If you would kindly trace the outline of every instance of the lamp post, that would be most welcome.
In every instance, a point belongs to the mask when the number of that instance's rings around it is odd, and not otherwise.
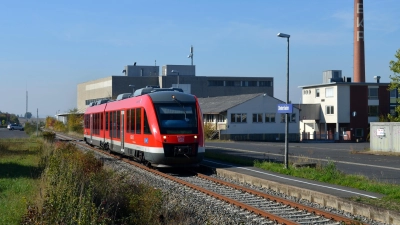
[[[177,86],[179,89],[179,71],[177,70],[173,70],[170,72],[175,73],[177,73]]]
[[[129,85],[129,87],[132,87],[132,95],[133,97],[135,85]]]
[[[289,40],[290,36],[289,34],[279,33],[278,32],[277,36],[283,38],[287,38],[287,71],[286,94],[286,104],[289,104]],[[284,162],[286,170],[288,167],[288,152],[289,148],[288,143],[288,134],[289,126],[288,122],[289,118],[289,113],[285,113],[285,155],[285,156]]]

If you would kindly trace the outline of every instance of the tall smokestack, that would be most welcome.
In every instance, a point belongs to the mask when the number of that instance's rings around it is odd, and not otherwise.
[[[364,39],[364,14],[363,16],[364,11],[363,4],[363,0],[354,0],[354,45],[353,74],[353,78],[354,82],[365,82],[365,60]]]

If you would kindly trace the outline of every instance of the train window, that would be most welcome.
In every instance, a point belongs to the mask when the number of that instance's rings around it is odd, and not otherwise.
[[[146,111],[144,109],[144,134],[151,134],[151,132],[147,117]]]
[[[121,123],[121,111],[118,111],[116,112],[117,116],[116,122],[117,130],[116,128],[117,136],[116,134],[117,138],[120,138],[120,129],[121,125],[120,127]]]
[[[128,133],[134,133],[134,109],[131,109],[127,110],[127,115],[128,119],[127,123],[127,127],[126,129]]]
[[[187,104],[189,103],[181,104],[183,103],[163,104],[155,104],[156,112],[160,127],[160,132],[163,134],[196,134],[198,131],[197,123],[198,117],[196,109],[196,105],[193,103]]]
[[[130,110],[128,110],[130,109],[126,110],[126,124],[125,129],[127,133],[130,133]]]
[[[108,128],[108,112],[106,112],[105,115],[105,129],[107,132]]]
[[[95,114],[97,113],[93,114],[93,134],[97,134],[96,127],[96,118],[97,114]]]
[[[110,112],[109,115],[109,136],[112,137],[112,112]]]
[[[100,123],[101,121],[100,126],[100,130],[103,130],[103,126],[104,118],[103,119],[104,116],[102,112],[100,115]]]
[[[110,133],[111,135],[109,136],[114,137],[116,136],[115,133],[116,128],[115,126],[116,116],[115,118],[116,114],[116,113],[114,110],[112,113],[111,111],[111,115],[110,122],[111,122],[110,127]]]
[[[136,122],[136,134],[141,134],[141,108],[139,108],[135,109],[136,113],[135,112],[136,116],[135,120]]]
[[[133,109],[129,110],[131,111],[131,125],[130,123],[131,129],[131,133],[134,134],[135,132],[135,110]]]

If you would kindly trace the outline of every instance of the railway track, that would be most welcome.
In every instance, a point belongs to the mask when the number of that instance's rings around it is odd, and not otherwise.
[[[326,225],[353,224],[364,224],[359,221],[346,217],[316,208],[314,208],[273,195],[271,195],[242,186],[234,184],[199,173],[193,171],[191,176],[179,174],[168,174],[148,167],[120,156],[108,153],[97,148],[93,148],[78,140],[62,134],[56,134],[57,139],[65,141],[74,141],[77,145],[97,151],[135,166],[180,184],[184,185],[189,188],[206,194],[214,198],[236,206],[247,211],[246,213],[252,214],[254,216],[261,216],[264,220],[265,224],[284,224],[288,225],[301,224],[322,224]]]

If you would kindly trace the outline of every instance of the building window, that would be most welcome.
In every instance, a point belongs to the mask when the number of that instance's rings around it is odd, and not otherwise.
[[[204,121],[207,122],[213,122],[214,120],[214,118],[212,114],[208,114],[204,115]]]
[[[290,122],[295,123],[296,121],[296,114],[294,113],[293,112],[290,116],[289,114],[290,118]]]
[[[288,115],[289,117],[288,119],[290,120],[287,122],[291,123],[295,123],[296,121],[296,115],[297,114],[293,113]],[[283,113],[282,115],[281,113],[281,123],[284,123],[285,121],[285,115],[287,115]]]
[[[378,97],[378,88],[368,88],[368,96],[371,100],[371,98],[373,99],[377,99]]]
[[[209,80],[208,83],[209,86],[224,86],[224,81],[220,80]]]
[[[231,122],[236,123],[246,123],[247,121],[247,114],[243,113],[232,113],[231,116]]]
[[[356,128],[355,131],[355,136],[358,137],[363,137],[363,128]]]
[[[391,90],[390,93],[390,98],[397,98],[397,90],[395,89],[393,90]]]
[[[224,115],[218,115],[218,122],[225,122],[225,120]]]
[[[334,95],[333,88],[326,88],[325,91],[325,97],[334,97]]]
[[[270,81],[259,81],[259,86],[268,86],[268,87],[272,86],[272,82]]]
[[[273,113],[266,113],[265,116],[265,123],[270,123],[268,122],[273,123],[275,122],[275,114]]]
[[[330,115],[334,114],[334,106],[326,106],[326,114]]]
[[[315,96],[316,97],[320,97],[320,89],[316,89]]]
[[[242,86],[254,87],[257,86],[257,81],[242,81]]]
[[[368,106],[368,116],[372,116],[370,117],[374,116],[374,117],[379,115],[378,106]]]
[[[253,123],[261,123],[264,121],[262,120],[263,114],[261,113],[256,113],[258,114],[253,114],[253,118],[252,119]]]
[[[225,86],[234,86],[234,81],[225,81]]]

